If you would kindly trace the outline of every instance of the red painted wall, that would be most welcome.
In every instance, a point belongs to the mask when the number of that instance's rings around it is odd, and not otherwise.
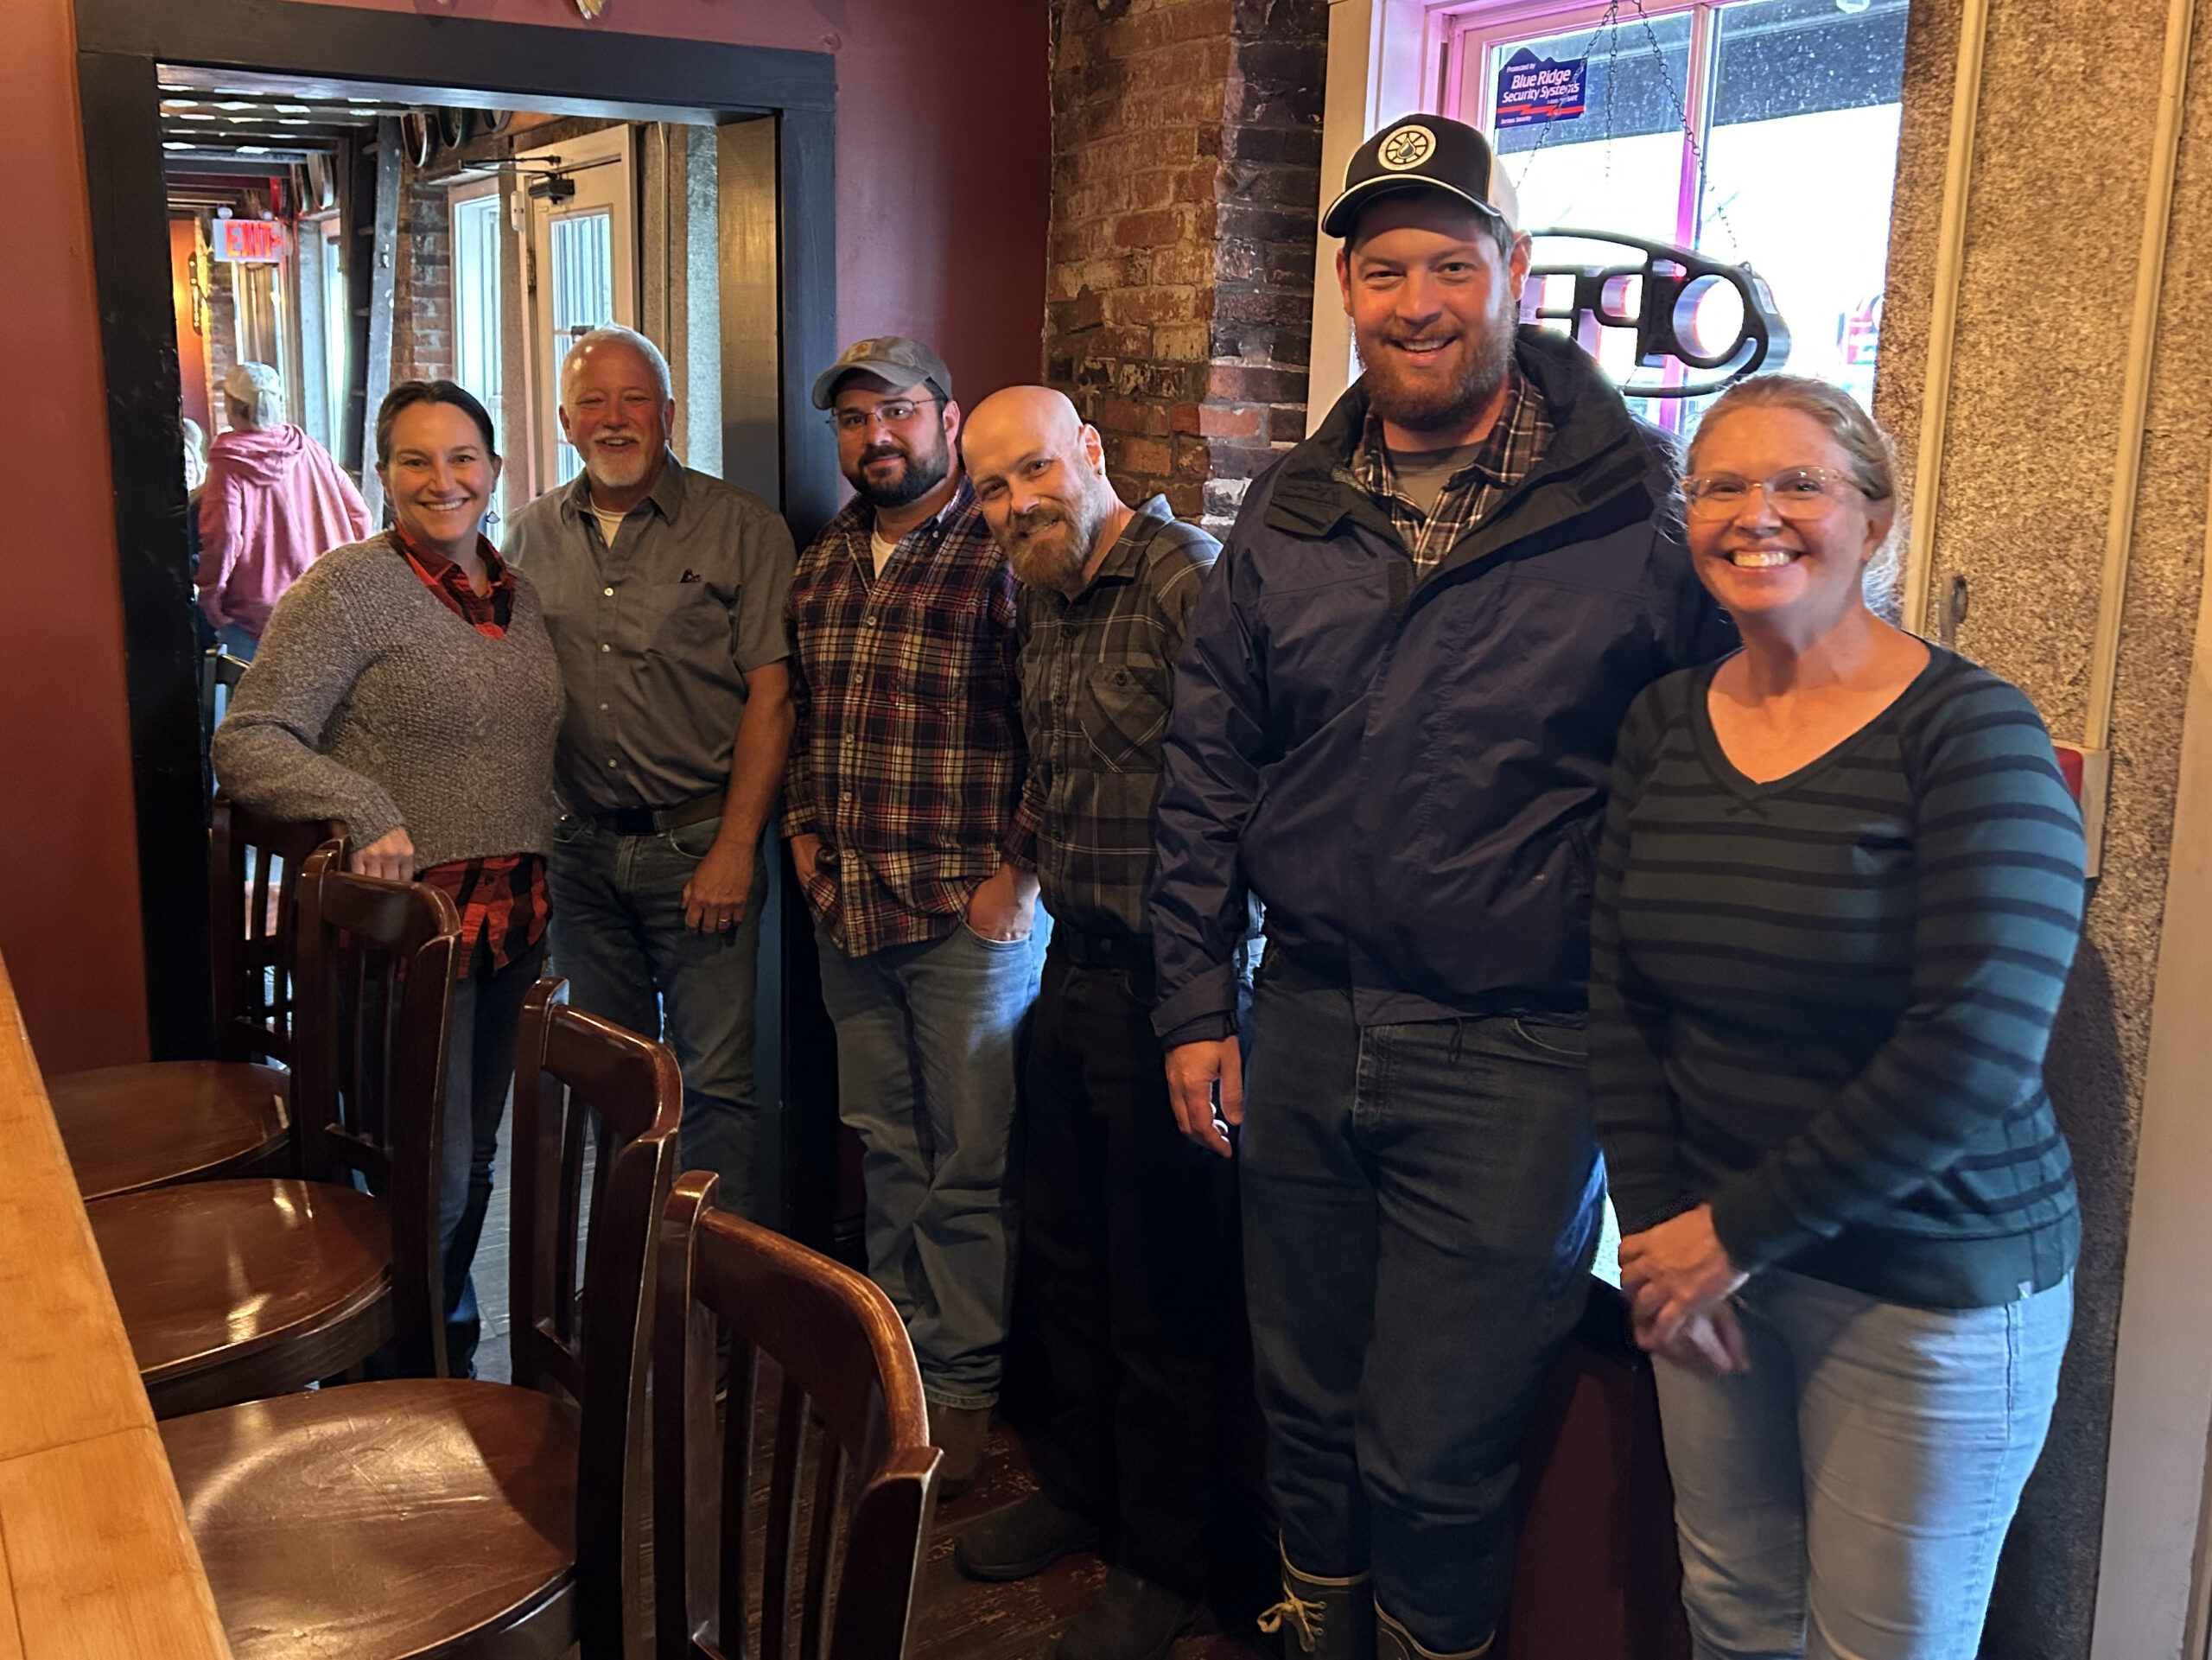
[[[15,232],[0,239],[0,357],[35,393],[0,400],[0,454],[15,458],[16,490],[32,489],[40,506],[0,552],[0,581],[14,599],[10,644],[0,651],[0,941],[41,1064],[53,1071],[142,1057],[146,1042],[132,802],[103,382],[76,90],[73,28],[67,0],[0,0],[0,153],[17,157],[7,186]]]
[[[0,354],[38,394],[0,400],[0,454],[35,466],[41,507],[0,556],[19,631],[0,658],[0,941],[42,1065],[53,1071],[143,1058],[146,1043],[120,618],[100,359],[68,0],[0,0],[0,153],[47,159],[10,171],[9,235],[0,239]],[[1039,373],[1049,181],[1046,7],[1040,0],[608,0],[601,21],[588,26],[563,0],[372,0],[372,8],[832,52],[837,59],[840,336],[899,331],[930,339],[948,360],[963,401]]]

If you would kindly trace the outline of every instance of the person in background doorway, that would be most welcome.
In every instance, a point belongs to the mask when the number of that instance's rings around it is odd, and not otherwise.
[[[502,560],[478,529],[500,470],[490,416],[463,388],[441,379],[396,385],[378,410],[377,466],[395,522],[391,530],[319,558],[275,607],[264,642],[213,741],[218,783],[244,805],[276,819],[342,821],[353,846],[352,869],[370,877],[429,882],[448,893],[461,915],[466,972],[455,992],[448,1068],[440,1203],[448,1367],[468,1376],[480,1326],[470,1269],[490,1198],[498,1130],[512,1077],[517,1027],[524,997],[544,964],[553,754],[562,703],[559,668],[535,588]]]
[[[1801,377],[1762,376],[1724,392],[1697,429],[1682,493],[1697,573],[1741,629],[1741,652],[1652,685],[1630,709],[1616,758],[1592,918],[1591,1067],[1639,1341],[1653,1352],[1679,1525],[1683,1594],[1700,1660],[1849,1656],[1866,1660],[1974,1660],[2005,1534],[2049,1427],[2066,1339],[2081,1224],[2069,1151],[2042,1081],[2042,1061],[2076,944],[2083,899],[2082,825],[2034,706],[2007,682],[1872,614],[1862,579],[1891,531],[1896,506],[1891,444],[1847,392]]]
[[[1006,1183],[1016,1093],[1015,1034],[1035,995],[1047,919],[1036,910],[1035,824],[1020,811],[1027,760],[1020,722],[1014,575],[991,537],[954,448],[961,417],[943,360],[921,342],[887,335],[858,341],[815,380],[813,404],[831,411],[841,467],[857,494],[806,549],[788,601],[798,725],[785,779],[783,829],[816,919],[824,1002],[836,1027],[842,1116],[863,1141],[868,1268],[906,1320],[930,1402],[933,1441],[945,1453],[939,1491],[957,1495],[976,1475],[998,1388],[1009,1307],[1015,1230]]]
[[[196,509],[198,494],[207,479],[208,464],[207,441],[200,423],[188,417],[181,417],[183,453],[183,474],[188,500]]]
[[[1364,372],[1317,431],[1253,486],[1190,624],[1167,735],[1153,916],[1171,1093],[1185,1131],[1225,1157],[1238,1121],[1247,1291],[1283,1560],[1284,1599],[1268,1616],[1307,1654],[1410,1660],[1489,1652],[1511,1586],[1518,1449],[1542,1378],[1581,1312],[1603,1201],[1583,1044],[1589,871],[1619,718],[1646,684],[1722,651],[1733,636],[1690,570],[1670,507],[1676,463],[1664,436],[1635,421],[1598,367],[1569,339],[1516,325],[1530,243],[1514,231],[1511,191],[1480,133],[1445,118],[1417,115],[1389,124],[1357,151],[1321,229],[1344,239],[1335,266]],[[1247,1095],[1233,1019],[1249,883],[1268,908]]]
[[[579,337],[562,364],[558,415],[584,470],[514,515],[504,543],[507,557],[537,582],[567,686],[556,778],[560,805],[552,862],[554,957],[578,1008],[670,1044],[683,1075],[683,1160],[721,1176],[720,1204],[743,1215],[756,1210],[756,996],[761,913],[770,875],[760,847],[784,767],[791,725],[782,610],[797,554],[783,518],[759,496],[683,466],[669,448],[675,409],[667,361],[644,334],[611,325]]]
[[[1147,905],[1162,737],[1173,699],[1173,665],[1202,580],[1219,550],[1214,537],[1175,518],[1164,496],[1130,507],[1109,482],[1100,437],[1060,391],[1028,385],[994,393],[970,414],[961,438],[963,457],[983,517],[1020,580],[1022,715],[1029,756],[1023,815],[1034,822],[1041,899],[1054,920],[1028,1048],[1024,1098],[1020,1307],[1033,1321],[1045,1364],[1036,1492],[962,1534],[956,1561],[969,1577],[995,1581],[1029,1576],[1069,1552],[1103,1544],[1113,1571],[1060,1640],[1060,1660],[1144,1660],[1162,1651],[1196,1612],[1207,1585],[1215,1461],[1215,1375],[1225,1314],[1231,1170],[1178,1132],[1151,1028],[1154,976]]]
[[[198,507],[199,561],[194,576],[202,610],[226,652],[251,662],[274,605],[301,573],[327,550],[364,540],[375,528],[359,489],[322,447],[297,426],[283,422],[284,392],[277,373],[265,363],[240,362],[224,377],[223,390],[230,429],[213,440]]]

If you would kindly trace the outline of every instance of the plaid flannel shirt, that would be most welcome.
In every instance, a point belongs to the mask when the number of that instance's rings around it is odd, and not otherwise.
[[[1162,783],[1162,747],[1173,700],[1174,667],[1203,578],[1219,554],[1219,543],[1202,530],[1176,520],[1164,495],[1143,502],[1083,591],[1071,600],[1054,589],[1024,584],[1020,591],[1023,707],[1031,760],[1024,811],[1039,822],[1038,868],[1043,899],[1057,926],[1105,936],[1149,932],[1147,893],[1153,866],[1155,809]]]
[[[959,925],[972,891],[1003,862],[1030,869],[1035,864],[1035,820],[1020,811],[1027,760],[1020,722],[1015,582],[964,480],[944,509],[903,537],[880,576],[868,550],[874,509],[856,498],[825,526],[801,557],[785,607],[793,646],[790,676],[796,723],[785,777],[782,833],[819,835],[824,852],[806,896],[838,947],[856,958],[895,945],[941,938]]]
[[[1553,430],[1541,394],[1515,364],[1510,368],[1506,402],[1486,439],[1468,462],[1447,479],[1432,512],[1427,513],[1399,491],[1379,417],[1370,410],[1360,442],[1346,462],[1343,476],[1376,500],[1395,526],[1421,578],[1427,576],[1463,535],[1487,517],[1531,471],[1548,444]]]

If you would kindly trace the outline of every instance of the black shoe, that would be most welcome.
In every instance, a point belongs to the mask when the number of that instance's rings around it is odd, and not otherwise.
[[[1200,1606],[1198,1599],[1178,1593],[1119,1568],[1114,1568],[1103,1588],[1068,1625],[1055,1650],[1055,1660],[1161,1660],[1196,1614]]]
[[[982,1519],[962,1534],[956,1545],[955,1560],[959,1570],[969,1578],[987,1582],[1014,1581],[1034,1575],[1069,1554],[1096,1549],[1098,1531],[1086,1517],[1058,1506],[1039,1491],[1007,1509]]]

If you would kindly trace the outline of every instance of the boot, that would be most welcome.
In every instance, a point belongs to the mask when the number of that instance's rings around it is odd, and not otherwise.
[[[1403,1625],[1378,1606],[1376,1611],[1378,1660],[1495,1660],[1497,1632],[1495,1629],[1476,1646],[1447,1656],[1429,1650],[1413,1638]]]
[[[1259,1630],[1270,1634],[1288,1631],[1284,1646],[1287,1660],[1300,1652],[1313,1660],[1376,1660],[1376,1630],[1370,1580],[1366,1573],[1342,1578],[1326,1578],[1306,1574],[1293,1565],[1285,1551],[1282,1556],[1283,1600],[1259,1615]]]
[[[956,1566],[966,1578],[988,1582],[1010,1582],[1034,1576],[1069,1554],[1097,1549],[1099,1531],[1085,1516],[1058,1507],[1041,1491],[1034,1491],[1009,1508],[982,1519],[962,1534],[954,1549]]]
[[[991,1415],[990,1408],[955,1408],[931,1402],[929,1407],[929,1421],[934,1444],[944,1453],[938,1474],[938,1495],[940,1501],[949,1503],[968,1489],[982,1472]]]

